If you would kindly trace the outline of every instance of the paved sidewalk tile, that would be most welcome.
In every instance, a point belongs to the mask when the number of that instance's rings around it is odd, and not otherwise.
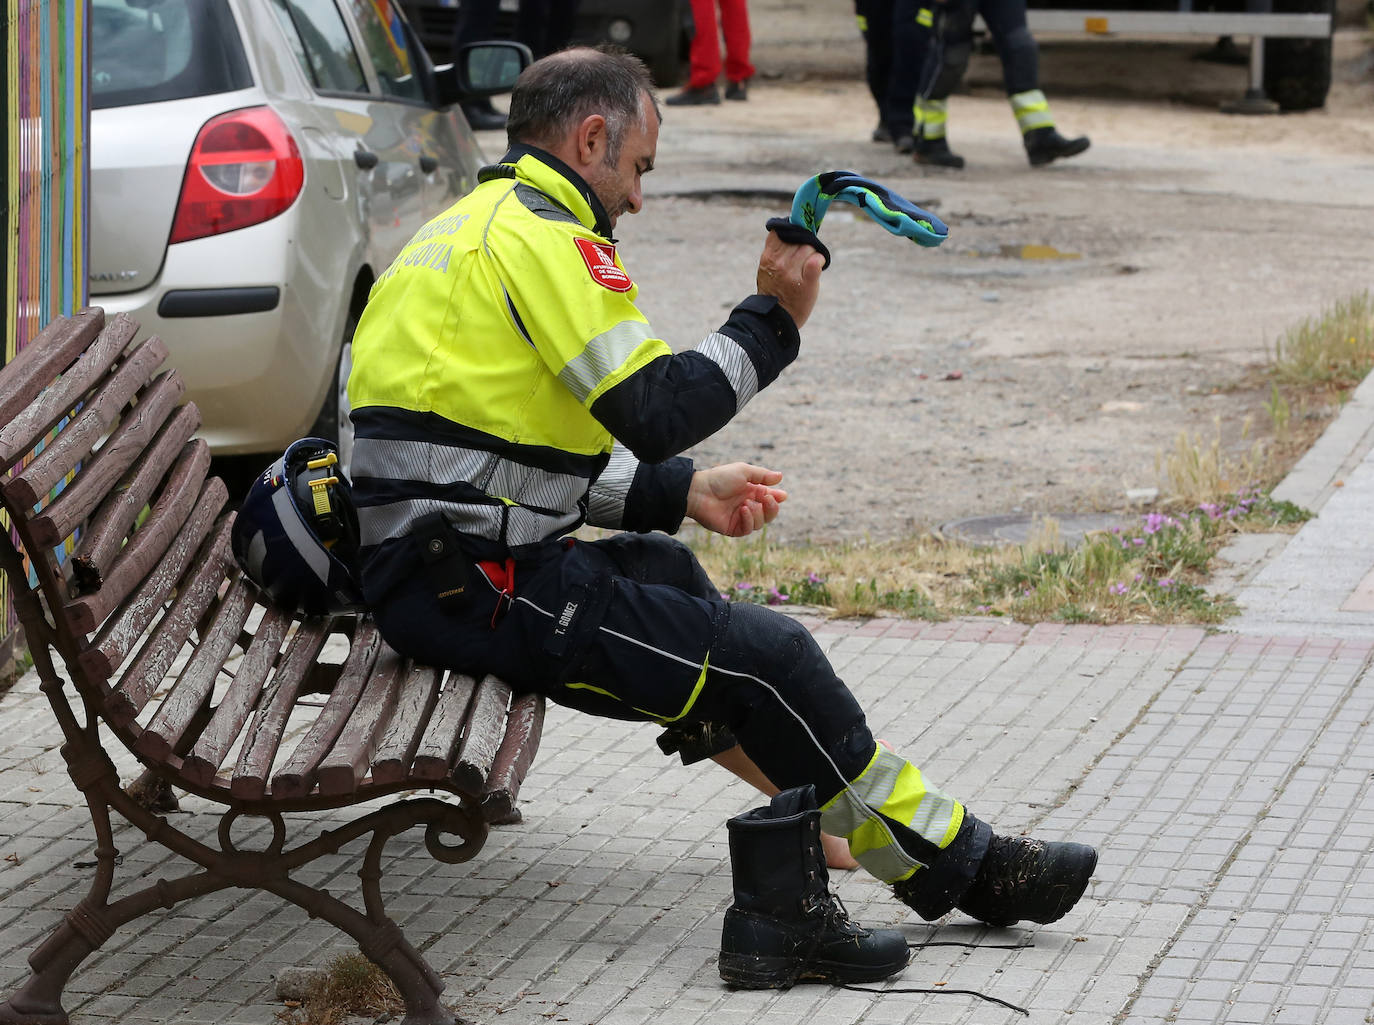
[[[1181,926],[1127,1008],[1126,1022],[1210,1023],[1295,1020],[1361,1023],[1372,1005],[1367,955],[1374,926],[1374,900],[1365,895],[1373,876],[1367,862],[1374,820],[1374,746],[1369,735],[1374,713],[1374,689],[1367,685],[1371,643],[1220,637],[1206,639],[1136,726],[1047,822],[1100,844],[1102,858],[1092,896],[1176,910]]]
[[[863,874],[838,874],[833,883],[858,921],[901,928],[921,946],[904,975],[867,993],[805,985],[786,992],[730,992],[715,973],[721,916],[731,897],[724,820],[760,798],[709,763],[685,768],[658,753],[651,730],[550,709],[545,742],[522,795],[525,824],[497,831],[474,862],[450,866],[430,860],[418,835],[394,839],[385,862],[389,906],[447,983],[446,999],[475,1021],[562,1021],[599,1025],[794,1022],[1000,1025],[1023,1020],[1019,1012],[962,990],[1025,1007],[1034,1023],[1363,1022],[1374,997],[1374,872],[1366,858],[1374,832],[1374,689],[1366,684],[1374,641],[1208,634],[1198,629],[1033,627],[983,620],[938,624],[804,620],[860,698],[876,731],[1001,830],[1093,841],[1102,851],[1097,877],[1081,905],[1054,926],[991,931],[956,915],[924,925]],[[275,971],[290,964],[318,966],[353,947],[341,934],[264,894],[222,893],[151,915],[117,934],[80,969],[66,996],[75,1021],[273,1022]],[[30,677],[0,703],[0,721],[26,723],[25,736],[0,729],[0,920],[0,987],[9,990],[27,975],[26,954],[86,890],[91,852],[90,824],[55,750],[59,738]],[[188,868],[123,825],[116,835],[128,873],[171,876]],[[313,866],[310,878],[350,895],[363,842]],[[210,843],[219,823],[213,809],[189,797],[174,823]],[[340,813],[310,820],[308,835],[348,820]],[[244,828],[242,842],[265,842],[268,830]],[[126,779],[136,765],[119,758]]]
[[[403,836],[390,844],[386,867],[390,907],[447,982],[446,996],[461,1013],[482,1022],[544,1020],[595,1023],[796,1022],[1019,1022],[1018,1012],[953,991],[974,990],[1032,1009],[1032,1020],[1057,1021],[1069,1011],[1104,1022],[1120,1012],[1187,917],[1187,905],[1118,896],[1114,880],[1062,923],[1037,930],[989,931],[956,916],[932,927],[918,922],[879,884],[857,873],[833,880],[857,919],[876,925],[901,925],[913,941],[956,940],[974,947],[925,947],[885,994],[802,986],[788,992],[731,992],[716,974],[721,914],[731,898],[724,820],[761,799],[709,763],[685,768],[659,754],[651,730],[552,710],[537,763],[522,792],[523,826],[498,830],[475,862],[453,866],[432,862],[419,837]],[[938,624],[876,619],[868,622],[807,621],[883,736],[1004,832],[1040,826],[1101,773],[1116,773],[1111,754],[1205,639],[1196,629],[1028,627],[983,620]],[[167,1020],[273,1021],[273,971],[288,964],[319,965],[352,946],[331,928],[263,894],[219,893],[149,917],[119,933],[79,971],[66,999],[76,1021],[157,1020],[182,999],[190,1009]],[[60,738],[30,680],[0,703],[0,718],[15,716],[34,727],[15,754],[0,764],[0,853],[24,850],[19,865],[0,861],[0,918],[10,914],[0,942],[0,988],[23,980],[29,949],[85,891],[91,827],[54,749]],[[185,871],[176,858],[144,846],[126,826],[117,839],[128,866],[150,876]],[[313,869],[340,893],[350,893],[361,842]],[[189,797],[175,824],[210,843],[218,823],[212,809]],[[312,820],[310,831],[343,823],[345,815]],[[126,779],[136,772],[132,760],[119,760]]]

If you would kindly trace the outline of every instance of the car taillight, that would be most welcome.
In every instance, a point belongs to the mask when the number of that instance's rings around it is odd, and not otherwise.
[[[304,167],[297,144],[280,117],[268,107],[255,107],[235,111],[212,118],[202,128],[191,151],[171,232],[170,244],[227,232],[269,220],[288,208],[303,189]]]

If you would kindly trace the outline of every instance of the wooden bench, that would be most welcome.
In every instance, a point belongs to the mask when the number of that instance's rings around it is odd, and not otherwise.
[[[30,956],[32,976],[0,1006],[0,1023],[66,1023],[61,994],[71,973],[118,928],[156,909],[232,886],[269,891],[342,929],[394,980],[406,1003],[406,1025],[457,1021],[437,1000],[444,984],[386,913],[380,886],[382,849],[392,836],[421,825],[428,853],[445,863],[467,862],[484,846],[489,823],[509,817],[538,744],[545,706],[537,694],[515,695],[495,677],[478,680],[411,662],[386,646],[367,617],[301,618],[265,606],[230,554],[226,486],[209,474],[208,445],[193,436],[201,420],[175,370],[159,372],[167,347],[155,337],[132,346],[137,324],[94,307],[51,324],[0,373],[0,497],[13,529],[0,540],[0,557],[33,660],[66,740],[61,751],[94,821],[96,863],[89,892]],[[219,805],[218,846],[194,838],[125,792],[103,740],[115,736],[156,780]],[[110,811],[198,868],[110,902],[117,861]],[[360,870],[362,910],[294,877],[299,869],[370,833]],[[311,839],[289,839],[285,813],[337,809],[400,794]],[[268,820],[272,838],[264,850],[239,849],[232,834],[242,816]],[[447,798],[404,796],[418,789],[446,792]],[[293,816],[293,828],[309,829],[310,817]]]

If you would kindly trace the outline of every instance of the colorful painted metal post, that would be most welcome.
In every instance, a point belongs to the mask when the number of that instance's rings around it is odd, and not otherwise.
[[[86,145],[89,134],[88,40],[88,6],[86,0],[5,0],[5,100],[7,119],[4,141],[4,215],[3,272],[5,295],[5,362],[12,358],[55,316],[74,313],[86,303],[88,235],[86,205],[88,166]],[[11,667],[15,653],[14,614],[8,594],[0,592],[4,615],[0,627],[0,673]]]

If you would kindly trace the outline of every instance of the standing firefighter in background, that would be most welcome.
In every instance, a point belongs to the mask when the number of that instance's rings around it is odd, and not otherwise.
[[[635,307],[636,289],[611,236],[618,217],[642,209],[641,177],[654,166],[660,116],[643,64],[626,54],[574,48],[526,68],[511,97],[507,155],[481,173],[476,189],[419,232],[374,287],[356,333],[349,393],[356,436],[352,470],[361,536],[359,567],[363,592],[385,639],[406,656],[473,674],[489,673],[591,714],[659,724],[712,722],[727,726],[748,758],[785,794],[730,826],[737,899],[723,939],[721,974],[738,986],[786,985],[800,975],[843,981],[885,977],[907,963],[901,934],[858,928],[820,885],[819,826],[848,839],[857,860],[929,920],[956,909],[992,925],[1058,920],[1081,898],[1097,861],[1091,846],[999,836],[899,755],[876,743],[859,706],[805,628],[766,607],[725,602],[685,546],[668,537],[687,516],[712,531],[742,537],[775,518],[785,497],[778,472],[740,462],[701,470],[677,454],[721,428],[799,354],[800,333],[817,299],[823,256],[808,244],[768,233],[752,294],[694,349],[675,355]],[[580,541],[566,535],[584,522],[625,531],[604,541]]]
[[[896,21],[908,31],[896,40],[898,59],[919,69],[906,77],[918,83],[915,96],[915,160],[919,163],[962,169],[965,159],[951,150],[946,135],[949,96],[965,74],[972,49],[972,28],[975,15],[981,15],[990,33],[1002,66],[1005,89],[1032,167],[1085,152],[1090,146],[1088,137],[1066,138],[1058,133],[1045,96],[1039,87],[1039,48],[1027,25],[1026,0],[897,0]]]
[[[889,122],[888,101],[893,70],[893,0],[855,0],[856,21],[865,45],[865,79],[878,111],[878,122],[871,135],[873,142],[895,142]],[[907,115],[912,114],[908,103]]]

